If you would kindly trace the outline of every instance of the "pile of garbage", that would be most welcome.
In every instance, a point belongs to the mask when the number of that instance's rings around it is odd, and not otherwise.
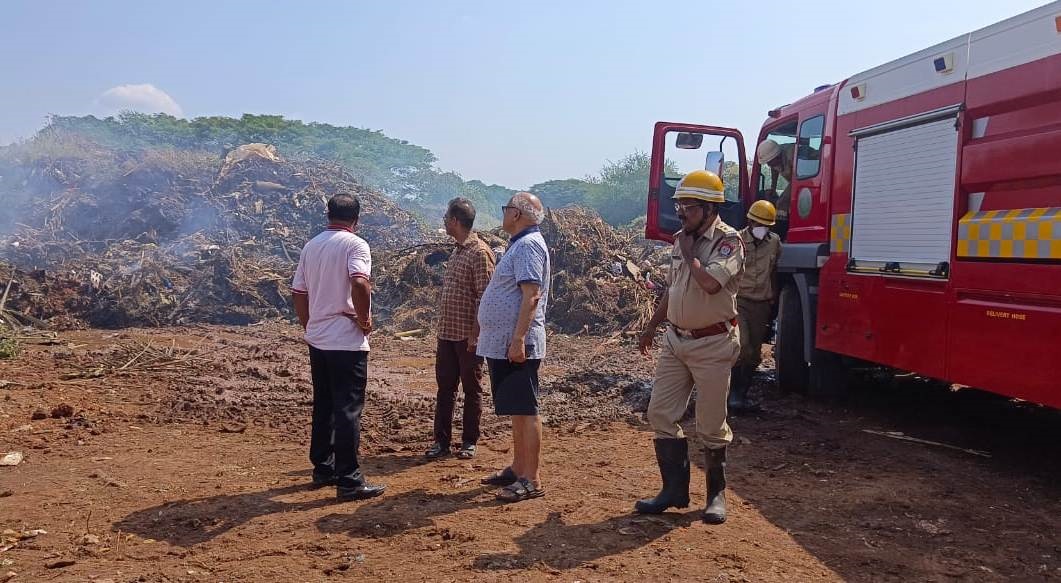
[[[5,293],[0,319],[8,328],[20,325],[52,328],[160,326],[194,323],[248,324],[268,319],[294,317],[288,288],[302,246],[324,226],[326,198],[341,191],[357,194],[363,207],[358,232],[372,245],[374,257],[374,306],[377,322],[396,332],[430,332],[436,324],[439,290],[453,243],[442,233],[429,233],[420,220],[383,195],[364,189],[342,166],[325,160],[284,156],[268,143],[240,145],[221,156],[194,150],[118,151],[75,136],[53,136],[0,150],[0,199],[6,202],[0,214],[0,291]],[[592,210],[570,207],[549,211],[541,229],[552,251],[553,273],[548,324],[557,332],[607,335],[638,330],[650,316],[661,283],[660,248],[639,240],[637,234],[613,229]],[[480,234],[499,255],[504,251],[508,237],[501,229]]]
[[[636,232],[614,229],[592,210],[578,206],[549,211],[541,226],[542,233],[550,247],[552,263],[552,287],[548,319],[560,332],[605,335],[620,332],[629,334],[641,330],[651,317],[658,292],[662,287],[667,248],[642,240]]]
[[[570,334],[609,335],[640,330],[651,317],[658,293],[663,289],[663,277],[668,248],[644,241],[635,232],[618,230],[608,224],[594,211],[580,207],[567,207],[560,209],[549,209],[541,226],[542,233],[550,248],[552,265],[551,294],[546,325],[555,331]],[[453,248],[453,242],[439,239],[389,253],[376,268],[376,303],[389,327],[399,332],[428,331],[436,326],[437,308],[446,262]],[[498,230],[478,233],[499,257],[507,245],[508,234]]]
[[[285,159],[271,145],[249,144],[234,148],[224,158],[188,150],[119,152],[86,142],[59,145],[42,155],[40,148],[8,151],[0,162],[0,198],[13,202],[0,219],[0,262],[0,287],[12,281],[7,308],[31,321],[46,321],[54,327],[94,326],[99,327],[154,326],[194,322],[244,324],[291,314],[288,286],[302,245],[323,228],[326,198],[341,191],[358,195],[362,208],[359,232],[381,252],[424,240],[422,223],[385,196],[365,190],[342,166],[318,159]]]

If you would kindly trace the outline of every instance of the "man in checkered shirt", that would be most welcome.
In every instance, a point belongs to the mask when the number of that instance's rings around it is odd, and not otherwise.
[[[474,456],[480,433],[480,421],[482,410],[481,384],[483,373],[483,358],[476,355],[477,341],[479,334],[477,316],[480,300],[493,274],[495,263],[495,256],[491,248],[472,231],[476,212],[474,205],[466,198],[457,198],[450,201],[443,219],[447,234],[454,238],[456,245],[448,261],[442,289],[436,357],[436,377],[438,389],[434,421],[434,444],[425,454],[428,459],[436,459],[452,453],[450,448],[453,418],[458,385],[463,385],[464,395],[461,447],[457,455],[464,460]]]

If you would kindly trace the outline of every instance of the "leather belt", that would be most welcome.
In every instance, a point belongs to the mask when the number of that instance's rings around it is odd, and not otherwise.
[[[671,324],[672,328],[678,336],[688,338],[697,339],[705,337],[728,333],[730,329],[736,327],[738,323],[736,319],[717,323],[703,328],[691,330],[684,329]]]

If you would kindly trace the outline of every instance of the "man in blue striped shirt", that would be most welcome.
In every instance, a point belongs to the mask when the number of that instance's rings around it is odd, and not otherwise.
[[[515,502],[543,496],[545,492],[540,479],[540,460],[542,429],[537,400],[539,384],[538,369],[546,353],[545,316],[549,292],[550,264],[548,248],[538,228],[544,217],[544,209],[539,199],[531,193],[519,192],[503,208],[503,229],[512,236],[507,250],[498,263],[489,284],[480,301],[478,316],[479,332],[477,354],[487,359],[496,414],[511,416],[513,429],[513,460],[510,466],[484,479],[483,484],[505,486],[496,496],[502,501]]]

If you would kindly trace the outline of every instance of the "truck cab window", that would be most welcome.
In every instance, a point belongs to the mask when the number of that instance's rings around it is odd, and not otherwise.
[[[824,116],[819,115],[803,121],[800,128],[797,151],[796,174],[799,179],[813,178],[820,172],[820,155],[824,123]]]
[[[756,160],[759,164],[759,178],[757,198],[772,202],[777,210],[777,224],[774,229],[784,241],[787,237],[789,211],[792,195],[791,183],[794,178],[795,152],[797,145],[797,120],[792,120],[770,128],[766,136],[758,145],[756,151]]]
[[[764,150],[768,150],[774,155],[768,162],[759,164],[759,178],[757,198],[771,201],[776,205],[782,194],[788,192],[790,183],[793,177],[792,173],[797,131],[797,124],[794,120],[771,129],[757,147],[757,162],[759,157],[758,153]],[[775,151],[772,145],[767,146],[765,142],[771,142],[778,147]]]
[[[682,132],[668,132],[665,144],[665,161],[663,169],[663,187],[671,193],[683,176],[692,170],[705,169],[718,173],[723,180],[726,188],[725,192],[727,201],[739,202],[739,173],[737,164],[738,152],[735,140],[704,134],[698,147],[691,147],[687,142],[684,147],[679,144]]]

